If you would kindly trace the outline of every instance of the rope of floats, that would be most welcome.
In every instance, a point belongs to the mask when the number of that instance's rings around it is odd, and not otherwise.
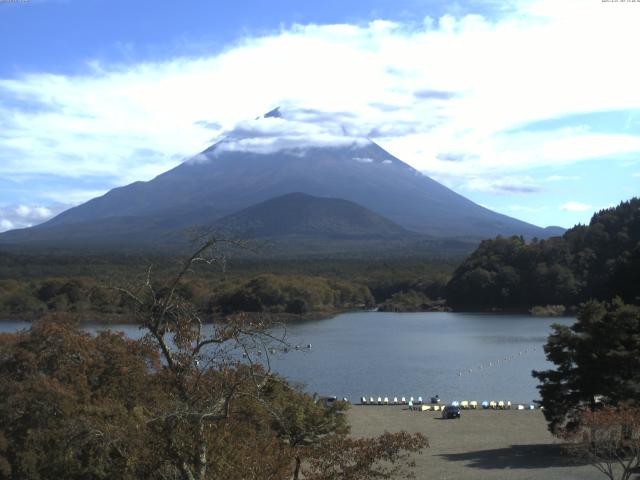
[[[445,405],[440,403],[439,397],[432,397],[430,403],[424,402],[420,396],[415,399],[411,396],[408,400],[404,397],[389,399],[389,397],[369,397],[363,396],[360,400],[360,405],[408,405],[418,410],[427,411],[438,411],[444,409]],[[504,410],[516,409],[517,410],[535,410],[537,407],[533,404],[513,403],[510,401],[503,401],[487,400],[480,402],[473,400],[470,401],[466,400],[461,401],[453,400],[450,405],[464,409],[481,409]],[[501,367],[503,365],[526,356],[530,353],[537,351],[539,347],[528,347],[513,354],[478,364],[475,368],[471,367],[459,370],[458,377],[462,377],[483,371],[489,369]]]
[[[520,351],[516,354],[513,354],[496,359],[481,363],[474,367],[463,368],[458,371],[458,377],[462,377],[468,375],[484,370],[492,368],[496,368],[513,361],[521,358],[539,349],[536,347],[531,347]]]

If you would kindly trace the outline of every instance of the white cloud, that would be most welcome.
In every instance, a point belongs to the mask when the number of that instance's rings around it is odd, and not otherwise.
[[[13,229],[14,227],[14,223],[9,220],[5,219],[1,219],[0,222],[0,232],[1,232]]]
[[[38,205],[23,205],[16,205],[0,206],[0,231],[4,231],[19,228],[27,227],[49,219],[63,210],[66,206],[59,205],[54,208],[49,208]]]
[[[360,163],[373,163],[374,160],[370,158],[362,157],[353,157],[353,160]],[[391,163],[390,161],[386,160],[383,162],[387,162]]]
[[[535,213],[542,212],[548,210],[548,207],[544,206],[535,207],[519,205],[511,205],[507,207],[510,211],[516,212],[520,212]]]
[[[218,143],[212,154],[216,155],[228,151],[252,152],[263,154],[268,154],[283,150],[289,150],[293,151],[311,147],[338,147],[364,145],[368,140],[361,134],[350,135],[346,126],[340,123],[341,114],[289,107],[282,113],[277,109],[277,116],[261,117],[254,120],[241,122],[224,135],[224,139]],[[202,155],[195,155],[200,159],[195,162],[201,161]]]
[[[570,201],[560,206],[560,209],[564,211],[577,212],[583,212],[588,211],[594,208],[590,205],[581,203],[573,201]]]
[[[43,197],[51,200],[57,204],[62,204],[68,207],[74,205],[87,201],[93,198],[101,196],[105,194],[107,190],[90,190],[75,189],[71,190],[67,190],[59,192],[57,191],[51,191],[42,193]]]
[[[492,178],[476,177],[467,178],[465,183],[466,189],[478,191],[496,193],[535,193],[544,189],[541,186],[535,183],[531,178],[526,176],[520,177],[507,176]]]
[[[15,213],[18,217],[28,219],[40,220],[49,218],[53,215],[49,208],[39,206],[33,207],[28,206],[24,205],[20,205],[15,208]]]
[[[616,110],[640,109],[640,69],[628,58],[628,49],[613,47],[636,42],[640,10],[632,6],[580,0],[516,2],[514,10],[494,20],[477,15],[447,16],[419,25],[379,21],[364,25],[295,25],[264,37],[244,39],[220,53],[198,58],[176,58],[170,61],[116,66],[93,61],[85,74],[69,76],[38,72],[0,81],[0,97],[12,98],[11,106],[0,104],[3,127],[0,137],[0,176],[26,173],[109,176],[119,183],[150,179],[211,144],[213,133],[249,131],[251,135],[229,139],[224,148],[267,152],[283,148],[296,148],[311,141],[324,146],[366,135],[418,170],[465,179],[474,177],[469,188],[508,192],[508,180],[500,186],[494,177],[516,177],[529,168],[576,163],[585,159],[640,152],[640,138],[626,131],[605,135],[579,126],[550,132],[517,130],[530,122],[572,114]],[[281,104],[296,113],[287,123],[274,118],[262,125],[245,120]],[[456,162],[446,155],[456,152]]]
[[[552,175],[545,177],[545,181],[552,182],[571,181],[576,180],[580,180],[581,178],[580,176]]]

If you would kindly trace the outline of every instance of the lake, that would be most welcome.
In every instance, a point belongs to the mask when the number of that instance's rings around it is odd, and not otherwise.
[[[329,319],[287,325],[287,336],[292,345],[313,345],[311,349],[294,350],[271,358],[272,368],[293,381],[304,383],[308,391],[348,398],[356,401],[362,396],[429,397],[438,393],[444,401],[459,400],[509,400],[515,403],[528,403],[539,397],[531,371],[550,368],[542,349],[552,323],[573,324],[573,318],[533,317],[526,315],[454,313],[443,312],[414,313],[358,312],[338,315]],[[23,322],[0,322],[0,331],[14,331],[29,325]],[[116,325],[111,328],[122,330],[132,337],[140,336],[139,328],[129,325]],[[91,325],[86,328],[92,332],[103,327]]]

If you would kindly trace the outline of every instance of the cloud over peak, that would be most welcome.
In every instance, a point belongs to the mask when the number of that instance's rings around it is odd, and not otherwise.
[[[352,114],[345,112],[328,112],[310,108],[289,107],[278,107],[255,119],[238,122],[233,128],[223,133],[213,151],[214,155],[229,151],[268,154],[283,150],[300,152],[302,150],[315,147],[352,147],[365,145],[368,141],[361,130],[357,125],[357,118]]]
[[[570,119],[607,112],[640,111],[640,70],[629,58],[628,49],[613,47],[635,43],[640,10],[633,5],[581,0],[514,1],[497,16],[463,12],[417,22],[390,22],[383,19],[364,24],[292,25],[271,33],[244,38],[220,52],[194,57],[175,57],[163,61],[114,65],[88,58],[86,71],[71,75],[34,72],[0,80],[0,179],[23,174],[109,177],[111,186],[152,178],[224,138],[219,148],[239,151],[268,152],[317,146],[350,145],[369,138],[417,169],[438,177],[446,176],[470,190],[502,193],[534,193],[542,190],[535,182],[508,181],[524,178],[531,169],[569,165],[595,158],[637,155],[640,151],[640,136],[631,128],[614,131],[576,124]],[[535,129],[528,126],[553,119],[553,128]],[[265,118],[246,121],[279,105],[280,109]]]

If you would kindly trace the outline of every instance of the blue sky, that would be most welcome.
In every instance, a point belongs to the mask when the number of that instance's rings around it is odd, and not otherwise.
[[[327,128],[295,124],[293,130],[325,138],[337,122],[353,135],[367,135],[397,157],[482,205],[542,226],[586,223],[594,212],[640,194],[640,70],[633,61],[640,18],[640,4],[584,0],[478,1],[382,0],[364,2],[271,0],[235,2],[181,1],[30,0],[0,3],[0,231],[36,224],[69,207],[135,180],[148,180],[193,155],[240,124],[279,105],[294,109],[314,108],[325,112],[330,120]]]

